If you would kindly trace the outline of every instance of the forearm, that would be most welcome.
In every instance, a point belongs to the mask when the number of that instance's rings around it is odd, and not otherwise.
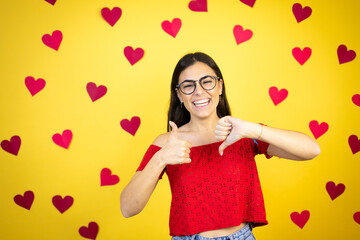
[[[267,153],[270,155],[277,156],[283,158],[298,160],[305,160],[312,159],[317,156],[320,152],[320,148],[317,142],[309,136],[305,134],[299,132],[286,130],[265,126],[261,126],[258,124],[252,123],[252,135],[255,139],[260,136],[259,140],[269,143],[270,145]]]
[[[160,175],[164,169],[165,166],[161,163],[158,153],[156,153],[143,170],[136,172],[134,176],[129,183],[123,190],[120,197],[120,203],[121,211],[124,217],[130,217],[135,215],[141,212],[146,205],[157,184]]]

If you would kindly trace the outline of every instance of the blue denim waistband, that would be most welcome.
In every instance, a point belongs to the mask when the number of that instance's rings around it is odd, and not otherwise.
[[[205,237],[197,234],[188,236],[174,237],[171,239],[176,240],[229,240],[244,239],[244,237],[246,237],[251,234],[252,227],[248,224],[246,226],[234,233],[226,236],[210,238]]]

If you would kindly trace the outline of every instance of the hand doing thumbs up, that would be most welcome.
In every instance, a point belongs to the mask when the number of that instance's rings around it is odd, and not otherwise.
[[[192,147],[191,143],[188,142],[184,140],[181,140],[178,136],[178,128],[176,124],[170,120],[169,125],[171,126],[172,130],[166,144],[162,149],[162,156],[167,166],[168,165],[174,165],[178,164],[189,163],[191,162],[190,155],[190,148]]]
[[[172,131],[171,132],[171,136],[176,137],[177,137],[178,128],[176,124],[174,122],[170,121],[169,120],[169,124],[171,127]]]

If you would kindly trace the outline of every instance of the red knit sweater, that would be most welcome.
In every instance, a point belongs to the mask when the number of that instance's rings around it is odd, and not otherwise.
[[[254,226],[258,226],[267,224],[263,197],[254,156],[257,154],[266,154],[267,159],[272,157],[265,153],[269,144],[258,140],[246,139],[241,139],[224,150],[223,156],[219,156],[218,149],[222,142],[218,142],[200,146],[192,147],[190,155],[192,162],[188,164],[172,165],[168,165],[165,170],[169,179],[172,195],[172,199],[170,213],[170,236],[192,235],[200,232],[236,226],[244,222],[253,222]],[[162,148],[152,144],[148,149],[137,171],[143,170],[154,154]]]

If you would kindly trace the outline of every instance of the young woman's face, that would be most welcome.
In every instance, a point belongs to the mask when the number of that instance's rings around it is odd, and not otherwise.
[[[211,116],[217,116],[216,108],[219,102],[219,96],[222,92],[222,79],[218,79],[220,80],[215,80],[216,84],[214,88],[210,90],[206,90],[200,86],[200,82],[198,81],[196,83],[195,91],[189,95],[185,94],[178,89],[177,89],[177,94],[180,100],[184,105],[186,109],[190,112],[191,117],[204,118]],[[189,83],[183,81],[189,80],[199,80],[206,76],[212,76],[216,77],[214,70],[204,63],[200,62],[196,62],[181,72],[178,83],[180,84],[183,83],[183,86]],[[205,78],[202,82],[204,87],[206,87],[207,82]],[[187,87],[191,88],[190,86]]]

